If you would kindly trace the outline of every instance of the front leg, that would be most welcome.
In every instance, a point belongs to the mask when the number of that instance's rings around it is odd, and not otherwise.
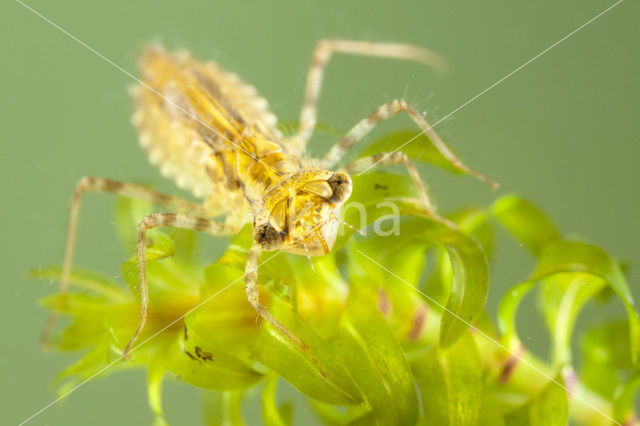
[[[310,347],[299,338],[285,326],[275,318],[259,300],[258,275],[259,258],[262,251],[260,248],[254,245],[250,249],[247,256],[247,260],[245,270],[246,291],[248,300],[260,316],[271,324],[275,328],[277,332],[283,336],[309,356],[312,361],[318,368],[323,375],[325,375],[324,371],[311,351]]]
[[[133,346],[143,330],[148,318],[148,308],[149,302],[148,287],[146,269],[146,252],[147,230],[158,227],[169,227],[200,231],[215,236],[223,236],[232,234],[236,232],[236,228],[228,225],[220,224],[212,220],[200,217],[189,216],[184,214],[164,213],[157,213],[145,217],[139,225],[137,249],[138,253],[139,270],[140,278],[140,301],[141,305],[140,320],[138,327],[133,336],[127,344],[123,352],[123,356],[127,357]]]
[[[383,104],[367,117],[356,124],[339,142],[334,145],[324,157],[321,162],[322,166],[326,168],[332,168],[356,142],[360,141],[372,130],[383,121],[388,119],[403,111],[407,113],[410,117],[422,130],[422,134],[426,134],[440,153],[457,169],[478,179],[486,183],[495,189],[497,184],[478,172],[466,166],[450,149],[446,144],[438,135],[420,113],[410,106],[403,100],[396,100]],[[397,150],[386,154],[359,172],[362,173],[398,151]],[[405,145],[413,140],[413,138],[405,143]]]

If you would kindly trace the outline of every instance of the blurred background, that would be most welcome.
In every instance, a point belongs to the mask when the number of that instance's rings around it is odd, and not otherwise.
[[[434,123],[614,3],[610,0],[511,2],[493,1],[327,1],[319,2],[111,1],[107,2],[27,0],[29,6],[134,75],[138,75],[136,58],[145,42],[162,41],[169,49],[186,48],[202,59],[213,59],[256,86],[282,121],[297,121],[312,50],[318,39],[333,38],[410,43],[437,51],[448,61],[448,73],[438,75],[419,64],[336,55],[329,65],[319,105],[319,122],[345,131],[383,102],[404,97]],[[36,301],[54,291],[54,283],[25,278],[29,269],[61,264],[71,195],[76,181],[88,174],[127,181],[149,183],[174,194],[179,192],[147,163],[130,121],[132,106],[127,90],[132,79],[15,1],[0,5],[2,64],[0,68],[2,133],[0,157],[2,294],[0,305],[2,345],[0,353],[0,411],[4,424],[17,424],[56,399],[51,383],[61,369],[75,359],[74,355],[42,352],[36,344],[47,314]],[[466,163],[502,184],[497,194],[470,178],[450,176],[429,166],[420,169],[441,209],[448,211],[464,205],[487,205],[499,194],[518,192],[544,209],[563,232],[584,237],[630,265],[629,279],[635,298],[640,297],[640,188],[640,106],[639,3],[627,0],[436,126]],[[29,424],[151,424],[143,371],[136,371],[95,379],[33,419]],[[124,252],[117,242],[112,218],[113,198],[106,195],[87,195],[82,208],[76,264],[117,276],[120,262],[133,252],[133,244]],[[535,265],[532,258],[499,232],[487,310],[494,319],[497,302],[509,287],[524,280]],[[170,380],[165,387],[164,399],[168,420],[174,424],[202,424],[200,391]],[[534,303],[528,303],[519,322],[522,339],[537,354],[547,356],[549,342]],[[620,304],[589,307],[580,317],[578,332],[607,316],[625,316]],[[370,136],[369,142],[393,129],[414,129],[412,121],[399,115]],[[321,135],[313,140],[311,153],[323,153],[332,139]]]

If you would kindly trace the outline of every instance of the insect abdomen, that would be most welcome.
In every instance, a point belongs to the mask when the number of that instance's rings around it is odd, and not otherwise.
[[[214,199],[227,208],[235,208],[231,199],[258,197],[284,173],[297,168],[297,162],[284,152],[283,146],[279,143],[281,135],[275,128],[275,116],[268,111],[266,101],[258,96],[253,88],[245,84],[236,76],[222,70],[214,64],[203,64],[184,54],[170,54],[157,47],[146,49],[141,62],[144,83],[134,90],[137,112],[134,120],[140,134],[141,143],[153,164],[159,167],[163,175],[174,180],[178,186],[208,200]]]

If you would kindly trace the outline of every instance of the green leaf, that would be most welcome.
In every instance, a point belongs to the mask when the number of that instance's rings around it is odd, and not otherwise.
[[[147,233],[147,240],[146,257],[148,262],[173,256],[175,253],[175,244],[173,239],[167,233],[163,232],[159,229],[150,229]],[[133,257],[137,260],[137,255]]]
[[[272,297],[269,306],[269,311],[290,331],[308,346],[309,350],[305,351],[282,335],[266,321],[262,321],[262,329],[259,337],[252,342],[253,353],[252,358],[278,373],[284,379],[303,393],[317,400],[338,405],[353,405],[361,402],[360,394],[348,371],[340,360],[335,348],[323,339],[307,324],[284,302],[276,297]]]
[[[467,208],[456,212],[447,216],[447,218],[455,223],[465,233],[474,237],[480,244],[483,248],[489,259],[493,249],[493,241],[494,239],[493,230],[490,223],[488,222],[489,214],[485,208]]]
[[[207,269],[206,274],[217,277],[216,281],[211,281],[211,277],[207,278],[207,284],[202,288],[201,304],[198,309],[186,316],[186,323],[189,329],[199,336],[210,345],[225,351],[249,362],[249,355],[250,351],[248,343],[258,338],[260,331],[260,325],[257,320],[258,315],[254,308],[249,304],[244,287],[244,271],[220,263],[216,263]]]
[[[529,202],[517,196],[504,196],[494,203],[493,208],[493,213],[504,226],[521,242],[534,254],[538,255],[544,246],[549,243],[560,238],[560,234],[550,220],[539,209]]]
[[[292,304],[297,313],[321,336],[329,336],[334,333],[343,311],[345,301],[349,286],[349,282],[343,277],[339,268],[336,257],[331,255],[312,258],[313,268],[309,266],[309,261],[306,257],[293,255],[286,255],[290,268],[294,271],[297,285],[291,289],[294,294]]]
[[[203,316],[199,315],[195,321],[188,321],[178,340],[165,350],[165,366],[184,381],[195,386],[208,389],[229,391],[242,389],[252,386],[262,379],[263,375],[254,370],[251,366],[237,357],[227,352],[228,348],[222,348],[212,343],[197,332],[203,328]]]
[[[71,287],[88,290],[97,295],[102,296],[114,302],[126,302],[131,299],[116,282],[107,277],[92,272],[79,269],[71,269],[69,276],[69,283]],[[60,281],[62,270],[60,267],[50,267],[46,268],[42,268],[29,271],[29,276],[47,280]]]
[[[467,235],[436,220],[419,218],[406,219],[402,224],[401,231],[397,241],[401,241],[404,248],[413,247],[413,252],[420,254],[427,247],[437,244],[446,250],[452,269],[452,280],[451,287],[441,321],[439,339],[440,344],[445,348],[453,344],[477,318],[483,310],[488,290],[488,268],[486,256],[479,244]],[[384,259],[376,260],[372,257],[378,250],[369,253],[361,252],[373,265],[366,268],[379,268],[378,274],[386,275],[386,280],[394,276],[399,285],[411,284],[386,265]],[[388,238],[378,238],[379,248],[384,253],[382,246]]]
[[[308,401],[313,408],[315,413],[324,424],[337,426],[342,425],[351,425],[354,423],[370,414],[370,410],[364,404],[359,406],[351,406],[347,407],[347,410],[341,410],[342,407],[335,407],[329,404],[326,404],[310,398]]]
[[[91,377],[98,377],[102,374],[110,374],[117,370],[121,364],[116,364],[107,369],[104,368],[112,362],[110,348],[107,340],[104,340],[96,345],[77,361],[66,368],[56,377],[55,383],[62,383],[58,389],[58,395],[60,396],[65,394],[71,390],[81,382]]]
[[[456,343],[444,350],[439,350],[437,346],[432,347],[424,354],[412,359],[411,367],[421,394],[425,424],[446,426],[478,424],[482,402],[483,385],[482,380],[483,371],[481,359],[471,334],[467,331]]]
[[[424,245],[430,245],[429,241],[409,241],[401,236],[373,237],[356,244],[349,244],[349,254],[347,258],[349,262],[349,287],[353,289],[359,287],[361,291],[377,293],[379,306],[393,330],[395,336],[401,344],[424,339],[437,340],[437,330],[433,326],[428,337],[424,332],[427,328],[422,320],[430,309],[423,297],[417,290],[425,264]],[[439,324],[440,313],[429,315],[429,320],[435,325]]]
[[[258,279],[260,285],[264,285],[268,289],[269,293],[278,297],[293,305],[294,311],[298,308],[293,304],[297,302],[295,298],[297,286],[297,282],[296,277],[286,255],[282,254],[276,255],[268,252],[262,254],[261,261],[262,264],[259,270]]]
[[[99,316],[95,316],[93,321],[89,321],[85,318],[75,318],[69,326],[63,330],[61,334],[52,338],[51,345],[61,350],[68,351],[73,351],[81,349],[91,345],[98,344],[108,336],[101,321]]]
[[[200,267],[199,260],[199,253],[197,252],[198,244],[198,237],[199,233],[191,230],[173,228],[171,231],[171,235],[175,245],[175,260],[184,264],[188,267]]]
[[[385,173],[367,173],[365,174],[352,176],[354,190],[349,200],[342,209],[343,220],[351,226],[365,232],[367,225],[371,224],[380,219],[379,225],[381,228],[386,218],[391,218],[394,212],[393,207],[390,203],[404,197],[415,197],[415,188],[408,175]],[[355,232],[352,228],[342,226],[332,252],[337,252]]]
[[[565,241],[556,241],[545,246],[540,255],[538,264],[530,280],[541,280],[554,274],[569,272],[581,272],[591,274],[606,280],[611,289],[617,294],[624,304],[627,311],[631,345],[631,355],[634,363],[640,350],[640,319],[634,307],[634,301],[625,278],[618,264],[603,250],[597,247],[584,243]]]
[[[376,307],[376,299],[352,287],[345,314],[341,323],[338,334],[332,342],[336,352],[340,355],[363,395],[366,403],[372,410],[367,418],[377,424],[414,424],[418,416],[418,401],[412,374],[408,364],[386,321]]]
[[[442,320],[440,331],[440,344],[445,348],[453,344],[476,319],[483,309],[488,290],[488,267],[486,258],[482,250],[475,241],[459,232],[442,228],[443,235],[438,240],[447,250],[453,271],[453,281],[451,291]]]
[[[389,229],[391,209],[380,202],[394,201],[401,216],[399,235],[347,238],[354,232],[347,228],[330,254],[313,260],[315,271],[304,257],[280,254],[259,268],[260,300],[279,321],[308,346],[300,348],[264,321],[247,301],[243,278],[247,251],[252,242],[250,223],[243,229],[220,259],[206,269],[204,278],[194,250],[194,233],[149,232],[148,267],[151,303],[149,320],[138,343],[145,342],[126,363],[118,363],[113,370],[137,366],[148,369],[148,398],[158,426],[165,423],[160,400],[163,374],[166,368],[191,385],[225,392],[208,392],[207,424],[242,425],[242,399],[268,377],[261,395],[264,424],[290,424],[289,404],[277,404],[276,383],[282,377],[308,397],[319,417],[328,424],[437,424],[452,425],[567,424],[567,399],[562,389],[547,380],[571,361],[571,336],[579,311],[593,296],[615,291],[626,305],[630,322],[587,335],[581,381],[570,388],[585,401],[572,398],[572,420],[581,421],[600,409],[613,413],[622,422],[633,418],[633,399],[640,381],[630,358],[638,352],[638,318],[630,292],[618,265],[601,250],[582,243],[563,242],[550,221],[529,203],[513,196],[504,198],[494,205],[494,213],[540,260],[528,282],[515,287],[501,301],[498,319],[505,346],[518,351],[511,357],[491,339],[498,339],[483,308],[488,286],[486,255],[493,242],[486,209],[465,209],[449,217],[459,226],[455,229],[427,217],[410,198],[416,195],[410,179],[404,174],[373,173],[354,177],[355,189],[352,200],[363,202],[367,224],[356,208],[342,211],[349,224],[371,230]],[[66,350],[86,349],[84,356],[61,375],[63,392],[115,360],[139,323],[139,307],[136,298],[108,278],[74,270],[70,294],[45,298],[44,304],[74,317],[55,344]],[[521,345],[516,332],[515,316],[523,297],[537,281],[541,283],[540,294],[545,319],[554,336],[554,366],[536,358]],[[118,214],[121,237],[129,246],[136,239],[136,225],[150,210],[147,204],[127,201]],[[138,268],[135,256],[124,267],[126,282],[137,292]],[[421,148],[410,156],[451,168],[451,164]],[[52,268],[40,272],[47,279],[59,279],[60,269]],[[204,304],[180,319],[200,302]],[[337,251],[347,243],[347,250]]]
[[[406,239],[410,239],[415,246],[425,247],[440,243],[447,251],[448,260],[455,268],[456,275],[451,286],[451,292],[447,291],[446,304],[450,312],[446,312],[440,335],[442,345],[452,344],[468,325],[454,317],[459,315],[470,324],[482,310],[488,289],[488,280],[486,258],[476,242],[461,232],[457,232],[436,221],[431,221],[434,226],[426,226],[424,230],[415,228],[407,230],[405,222],[401,227],[401,235],[398,241],[402,241],[403,253],[416,259],[422,255],[418,247],[411,249]],[[373,173],[354,177],[354,193],[350,200],[364,206],[363,210],[345,208],[344,219],[353,226],[361,229],[365,226],[364,217],[370,223],[388,218],[392,210],[385,204],[379,204],[393,200],[399,214],[416,214],[416,207],[403,201],[408,197],[414,197],[415,191],[408,176],[382,173]],[[344,235],[339,238],[334,250],[340,247],[353,232],[346,228]],[[389,244],[388,238],[378,238],[379,243],[371,253],[375,253]],[[397,262],[398,265],[420,265],[420,262]],[[379,263],[390,264],[390,258]],[[393,273],[403,274],[394,270]]]
[[[232,247],[213,265],[206,270],[206,283],[201,297],[206,298],[215,295],[206,308],[209,312],[221,311],[224,316],[218,319],[225,321],[233,321],[225,327],[215,326],[215,336],[207,336],[207,340],[221,342],[219,333],[223,334],[228,349],[236,352],[251,351],[246,355],[253,361],[257,361],[277,372],[291,384],[310,397],[326,402],[347,405],[360,403],[359,392],[346,370],[331,347],[302,319],[296,313],[291,306],[275,294],[269,294],[264,291],[266,285],[277,281],[281,291],[288,287],[295,287],[295,278],[284,255],[264,254],[269,259],[258,272],[258,280],[261,285],[261,300],[269,300],[268,309],[282,324],[309,347],[309,354],[284,337],[269,324],[260,318],[254,308],[250,306],[244,293],[244,270],[246,259],[246,248],[251,244],[251,231],[249,227],[244,229],[234,241]],[[219,292],[232,282],[239,282],[222,293]]]
[[[57,293],[40,299],[41,305],[51,310],[77,317],[90,318],[94,316],[98,316],[106,310],[105,299],[95,297],[81,293],[71,293],[65,294],[61,293]]]
[[[505,418],[505,426],[566,426],[568,421],[568,399],[565,389],[556,383],[550,381],[538,394],[533,397],[522,407],[508,414]],[[557,376],[555,380],[559,383],[564,385],[563,381],[561,376]]]

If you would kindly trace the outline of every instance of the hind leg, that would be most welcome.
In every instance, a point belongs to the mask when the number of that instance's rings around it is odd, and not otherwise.
[[[87,192],[113,193],[117,195],[146,201],[180,211],[194,212],[196,214],[204,214],[202,206],[182,199],[154,191],[138,185],[107,179],[89,176],[81,179],[77,184],[72,198],[69,225],[67,236],[61,277],[59,287],[59,293],[64,295],[67,291],[70,271],[74,254],[76,234],[79,211],[82,195]],[[58,317],[58,313],[54,311],[50,316],[41,337],[41,344],[46,347],[49,341],[51,333]]]
[[[138,253],[138,262],[140,278],[140,301],[141,305],[140,320],[138,327],[133,336],[127,344],[123,352],[123,356],[127,356],[132,349],[134,344],[142,332],[147,321],[149,300],[147,276],[146,271],[146,248],[147,230],[159,227],[169,227],[193,230],[206,233],[215,236],[223,236],[233,234],[238,230],[235,227],[218,223],[212,220],[200,217],[189,216],[184,214],[164,213],[157,213],[148,216],[143,219],[139,226],[137,247]]]

